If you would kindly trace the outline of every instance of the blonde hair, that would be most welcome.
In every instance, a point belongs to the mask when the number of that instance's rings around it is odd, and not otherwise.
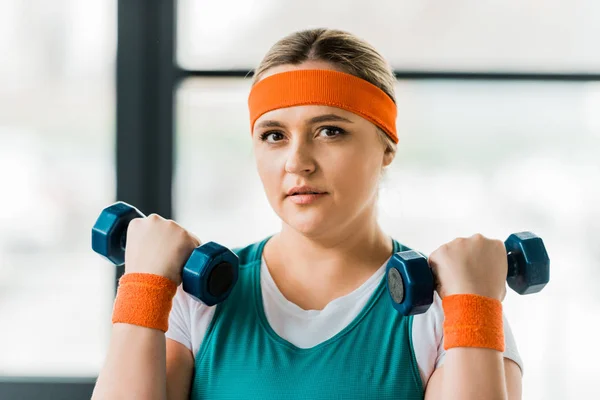
[[[281,39],[273,45],[255,70],[252,84],[257,83],[266,71],[277,66],[289,64],[297,65],[307,61],[322,61],[330,63],[343,72],[351,74],[365,80],[378,87],[383,91],[396,103],[394,86],[397,81],[387,61],[370,44],[348,32],[332,29],[319,28],[295,32]],[[390,137],[382,130],[378,128],[378,134],[387,152],[396,153],[397,147]]]

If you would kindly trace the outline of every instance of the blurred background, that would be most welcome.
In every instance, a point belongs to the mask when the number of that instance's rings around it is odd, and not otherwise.
[[[116,280],[122,272],[91,251],[90,230],[102,208],[117,200],[129,201],[146,213],[156,212],[174,219],[206,241],[215,240],[231,248],[257,241],[279,229],[279,221],[267,202],[253,164],[246,102],[250,84],[248,74],[274,42],[295,30],[320,27],[345,29],[369,41],[390,61],[397,74],[399,153],[381,188],[380,220],[385,229],[402,243],[427,254],[456,237],[478,233],[504,240],[510,233],[529,229],[542,237],[551,259],[551,281],[540,294],[522,297],[511,291],[503,304],[525,365],[523,389],[524,399],[600,398],[597,336],[600,332],[600,244],[600,2],[589,0],[484,2],[471,0],[449,2],[390,0],[321,1],[241,0],[152,0],[0,0],[0,399],[88,398],[108,348]]]

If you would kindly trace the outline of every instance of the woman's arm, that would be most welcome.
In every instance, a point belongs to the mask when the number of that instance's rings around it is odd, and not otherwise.
[[[194,367],[194,358],[192,352],[182,344],[174,340],[166,338],[166,362],[167,384],[167,400],[184,400],[189,399],[193,377]]]
[[[502,359],[502,353],[493,350],[477,348],[454,348],[447,351],[446,358],[443,366],[435,370],[428,383],[425,395],[425,400],[452,399],[497,399],[520,400],[522,395],[522,382],[521,371],[518,365],[510,359]]]
[[[153,214],[144,218],[134,218],[127,227],[127,242],[125,252],[125,273],[120,279],[113,311],[111,339],[107,356],[92,395],[93,400],[116,399],[149,399],[166,400],[170,393],[188,395],[193,363],[185,352],[170,343],[168,356],[165,332],[169,329],[167,321],[176,291],[182,282],[181,271],[193,250],[200,245],[199,239],[173,221]],[[167,383],[167,377],[175,383]],[[184,377],[187,383],[180,384]]]
[[[194,365],[192,353],[183,345],[175,341],[165,338],[164,332],[158,330],[127,324],[113,324],[111,342],[105,364],[101,371],[92,396],[92,400],[146,399],[169,400],[187,399],[189,395]]]
[[[506,368],[503,356],[505,341],[503,330],[503,318],[501,301],[505,298],[508,267],[505,245],[502,241],[488,239],[479,233],[468,238],[458,238],[442,246],[429,256],[428,260],[437,281],[436,290],[442,299],[442,306],[444,310],[444,347],[446,354],[443,370],[434,372],[428,390],[428,399],[505,399],[520,395],[520,374],[518,366]],[[518,372],[515,383],[515,367]]]
[[[165,333],[159,330],[134,325],[117,323],[113,325],[110,344],[106,360],[100,373],[92,396],[92,400],[116,399],[148,399],[167,400],[166,365],[166,352]]]

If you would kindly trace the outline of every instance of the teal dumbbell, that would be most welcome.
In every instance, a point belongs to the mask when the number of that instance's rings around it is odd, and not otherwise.
[[[414,315],[426,312],[432,303],[435,287],[433,274],[430,268],[426,257],[418,252],[412,250],[395,253],[386,266],[387,288],[394,308],[403,315]],[[513,233],[505,242],[508,265],[507,284],[520,295],[536,293],[542,290],[549,281],[549,273],[550,261],[545,247],[541,238],[530,232]]]
[[[209,242],[196,248],[192,253],[183,268],[182,275],[183,290],[202,303],[211,306],[221,302],[227,298],[237,282],[239,271],[239,259],[233,252],[225,247],[213,242]],[[133,219],[146,217],[134,207],[124,202],[117,202],[103,210],[92,229],[92,249],[117,266],[124,265],[125,250],[127,238],[127,228]]]

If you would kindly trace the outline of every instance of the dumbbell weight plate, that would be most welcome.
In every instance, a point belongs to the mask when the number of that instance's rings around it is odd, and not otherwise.
[[[549,267],[550,261],[545,247],[541,238],[530,232],[512,233],[505,242],[505,246],[508,254],[508,270],[507,283],[513,290],[522,295],[536,293],[542,290],[549,281]]]
[[[144,216],[138,209],[124,202],[117,202],[103,210],[92,229],[92,249],[97,253],[101,255],[117,266],[124,265],[126,235],[127,227],[131,220]]]
[[[386,283],[388,292],[391,298],[393,307],[404,316],[425,313],[433,302],[434,284],[434,279],[426,257],[420,253],[412,250],[400,252],[393,255],[386,267]]]
[[[236,254],[230,250],[214,242],[208,242],[199,247],[194,250],[185,265],[182,273],[183,287],[184,291],[205,304],[211,306],[220,302],[227,298],[238,280],[239,270],[239,260]]]

